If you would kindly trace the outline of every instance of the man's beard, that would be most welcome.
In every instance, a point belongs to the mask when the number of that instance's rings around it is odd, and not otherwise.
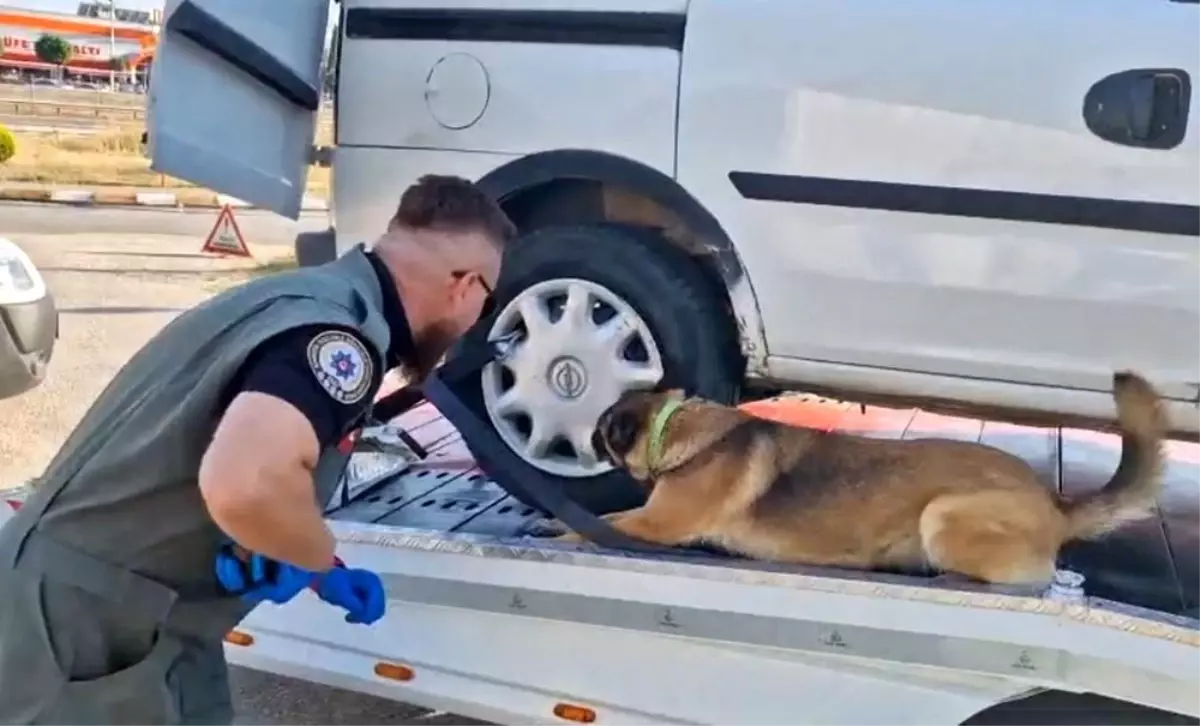
[[[432,371],[442,360],[447,352],[459,338],[448,321],[441,321],[430,326],[414,339],[414,351],[403,362],[400,367],[400,372],[408,383],[419,383],[424,381]]]

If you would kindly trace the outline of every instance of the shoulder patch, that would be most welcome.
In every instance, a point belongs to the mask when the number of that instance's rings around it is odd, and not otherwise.
[[[354,404],[363,399],[369,392],[374,372],[374,361],[362,342],[355,336],[344,331],[332,330],[315,335],[307,347],[307,362],[321,386],[336,400],[344,404]]]

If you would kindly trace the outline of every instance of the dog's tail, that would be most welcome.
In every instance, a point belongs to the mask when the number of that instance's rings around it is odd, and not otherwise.
[[[1167,424],[1158,393],[1146,380],[1128,370],[1113,376],[1114,395],[1122,438],[1121,457],[1115,474],[1102,489],[1065,503],[1063,509],[1068,525],[1067,539],[1086,539],[1101,536],[1123,525],[1146,517],[1153,513],[1160,489],[1164,458],[1162,450]]]

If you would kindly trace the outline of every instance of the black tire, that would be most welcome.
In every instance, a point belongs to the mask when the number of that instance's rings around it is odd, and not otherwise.
[[[294,245],[296,261],[299,267],[309,267],[318,266],[334,260],[337,256],[335,234],[333,228],[324,231],[314,232],[305,232],[297,235]]]
[[[1070,693],[1059,691],[1046,691],[1021,699],[998,705],[972,717],[964,722],[964,726],[1150,726],[1196,725],[1199,721],[1192,717],[1138,705],[1090,693]]]
[[[513,298],[532,285],[551,279],[580,278],[602,285],[633,307],[649,326],[663,358],[665,373],[662,386],[683,388],[687,393],[730,404],[737,402],[744,369],[735,322],[719,282],[710,279],[696,261],[652,230],[624,225],[542,228],[514,242],[505,259],[503,272],[496,291],[496,311],[502,310]],[[562,487],[570,498],[596,514],[636,507],[646,498],[643,489],[623,472],[614,470],[591,478],[560,477],[541,472]],[[454,388],[456,393],[473,413],[491,427],[483,399],[479,373]],[[489,446],[506,446],[497,436],[487,447],[467,443],[485,470],[497,465],[488,454]],[[470,334],[485,336],[494,319],[488,316]],[[537,470],[522,461],[520,465],[530,472]],[[519,481],[521,472],[507,472]]]

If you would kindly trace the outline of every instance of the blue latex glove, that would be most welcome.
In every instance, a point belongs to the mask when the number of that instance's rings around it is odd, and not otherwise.
[[[265,600],[280,604],[287,603],[314,581],[314,574],[306,570],[253,553],[244,561],[236,555],[231,546],[226,545],[219,550],[215,563],[215,570],[218,581],[227,592],[239,595],[244,602],[255,604]]]
[[[386,607],[386,596],[381,579],[373,572],[363,569],[348,568],[340,564],[319,576],[314,585],[314,589],[322,600],[332,605],[344,608],[347,612],[345,619],[347,623],[372,624],[384,615]]]

